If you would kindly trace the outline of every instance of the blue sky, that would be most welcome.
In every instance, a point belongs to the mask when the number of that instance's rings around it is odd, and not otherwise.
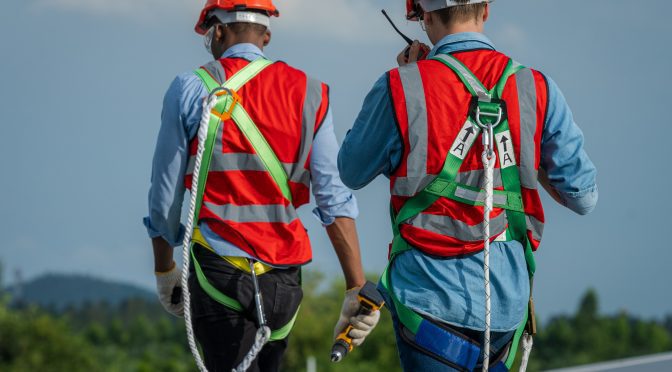
[[[47,272],[80,272],[153,287],[151,249],[140,219],[146,214],[146,195],[163,94],[175,75],[209,61],[200,37],[192,31],[202,1],[118,0],[26,0],[0,2],[0,102],[1,124],[0,168],[5,175],[0,183],[0,257],[9,271],[19,268],[27,278]],[[672,24],[668,19],[672,6],[664,0],[641,2],[617,0],[497,1],[492,7],[492,17],[486,31],[498,47],[522,63],[545,72],[561,86],[587,139],[587,149],[599,171],[600,203],[591,216],[579,217],[546,199],[547,223],[544,242],[537,256],[539,267],[534,291],[539,313],[547,315],[574,310],[578,298],[588,286],[598,289],[604,311],[613,312],[623,309],[637,315],[656,316],[672,312],[668,275],[672,254],[666,241],[666,213],[672,205],[668,186],[671,180],[667,163],[672,120],[666,94],[672,83],[670,71]],[[382,73],[392,67],[403,44],[378,11],[385,6],[404,31],[421,38],[420,26],[403,20],[403,1],[325,0],[275,0],[283,15],[273,23],[273,44],[266,50],[269,57],[286,61],[331,84],[337,135],[340,140],[351,126],[367,91]],[[368,271],[379,272],[384,268],[390,231],[387,214],[388,193],[386,180],[381,178],[357,194],[362,212],[359,221],[365,265]],[[337,274],[340,270],[323,231],[309,216],[309,206],[302,213],[314,243],[315,258],[311,268]]]

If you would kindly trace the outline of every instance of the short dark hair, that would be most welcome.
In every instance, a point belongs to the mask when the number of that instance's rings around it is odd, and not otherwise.
[[[233,23],[229,23],[225,25],[230,29],[236,34],[242,34],[250,32],[253,32],[259,35],[263,35],[267,31],[267,27],[263,25],[254,23],[240,22]]]
[[[488,3],[469,4],[469,0],[455,0],[455,2],[463,4],[461,5],[445,8],[434,11],[439,17],[444,26],[458,22],[467,22],[473,20],[478,20],[482,15]]]

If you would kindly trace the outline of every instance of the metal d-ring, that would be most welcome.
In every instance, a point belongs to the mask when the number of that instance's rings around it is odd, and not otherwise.
[[[497,114],[487,113],[482,113],[480,109],[481,108],[477,106],[476,115],[475,120],[476,118],[476,123],[479,127],[483,129],[487,129],[489,127],[494,128],[498,126],[501,122],[503,114],[503,110],[500,106]],[[492,124],[484,124],[482,123],[480,118],[481,116],[492,117],[497,118],[496,122]]]
[[[224,91],[229,95],[233,96],[233,91],[229,88],[224,87],[220,86],[212,90],[213,91],[209,94],[208,99],[209,100],[213,98],[213,96],[216,96],[218,92]]]

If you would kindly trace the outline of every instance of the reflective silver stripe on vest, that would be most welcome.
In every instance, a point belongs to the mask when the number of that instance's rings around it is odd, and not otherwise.
[[[544,227],[544,223],[533,217],[528,215],[526,215],[526,217],[527,229],[532,232],[532,235],[535,240],[539,241],[542,239]]]
[[[210,165],[209,171],[214,172],[237,171],[268,171],[258,155],[245,153],[223,153],[213,153],[212,159]],[[310,172],[303,172],[302,178],[292,179],[292,182],[300,183],[307,187],[310,186]],[[191,175],[195,167],[195,156],[190,156],[186,174]],[[296,165],[295,163],[281,163],[286,173],[289,175]]]
[[[415,227],[446,236],[452,237],[462,241],[468,241],[473,242],[478,241],[482,241],[484,237],[483,230],[483,222],[472,226],[460,221],[447,216],[435,215],[422,213],[408,221],[409,224]],[[498,216],[491,220],[490,224],[493,234],[497,234],[504,231],[508,223],[506,213],[502,213]]]
[[[439,54],[434,57],[437,58],[452,66],[459,71],[462,76],[466,79],[467,83],[474,92],[476,92],[477,96],[483,100],[490,101],[490,94],[487,92],[479,81],[475,80],[473,74],[466,69],[463,65],[452,56],[445,54]]]
[[[308,185],[310,182],[310,175],[309,171],[305,169],[306,162],[310,154],[315,133],[315,128],[317,120],[317,115],[322,102],[322,84],[320,81],[307,77],[306,95],[303,106],[302,121],[302,131],[298,162],[295,165],[292,172],[288,175],[291,181],[301,183]]]
[[[473,171],[461,172],[456,176],[456,182],[467,185],[473,187],[479,188],[483,186],[484,182],[485,170],[471,170]],[[494,177],[493,182],[495,188],[502,187],[501,171],[499,168],[495,168],[493,173]]]
[[[418,184],[422,184],[427,185],[437,177],[436,175],[426,175],[423,179],[419,180],[411,179],[407,177],[400,177],[396,178],[392,190],[392,195],[396,196],[409,197],[413,196],[419,191],[414,187]],[[458,183],[473,187],[479,188],[483,186],[484,170],[473,170],[458,173],[455,180]],[[494,187],[502,187],[501,172],[499,168],[495,168],[494,171]]]
[[[417,64],[409,64],[398,69],[405,97],[408,122],[408,126],[410,149],[407,159],[407,173],[405,190],[414,190],[411,195],[422,189],[430,183],[433,177],[428,177],[426,168],[428,155],[428,124],[425,94],[422,80],[419,69]]]
[[[519,161],[521,186],[530,189],[537,189],[537,171],[535,168],[535,147],[539,145],[535,143],[535,135],[537,128],[537,102],[536,87],[533,74],[530,69],[526,68],[516,73],[516,78],[520,115],[520,159]]]
[[[221,205],[216,205],[208,202],[204,202],[205,207],[224,220],[227,220],[240,223],[281,223],[288,224],[299,218],[293,206],[275,205],[251,205],[239,206],[231,204]]]
[[[226,81],[226,74],[224,69],[222,65],[219,61],[213,61],[203,66],[203,68],[207,70],[217,83],[222,84]]]
[[[482,191],[475,191],[459,187],[458,186],[455,192],[455,196],[474,202],[485,202],[485,192],[481,190]],[[498,194],[493,195],[493,203],[496,204],[503,205],[507,204],[508,199],[506,195]]]

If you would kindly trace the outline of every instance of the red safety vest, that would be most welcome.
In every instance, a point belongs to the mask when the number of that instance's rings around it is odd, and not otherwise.
[[[391,202],[395,214],[399,212],[406,202],[430,184],[441,171],[449,151],[460,153],[460,147],[452,148],[458,136],[468,137],[470,133],[461,131],[469,113],[473,97],[455,73],[440,61],[426,60],[390,71],[389,82],[396,117],[404,144],[404,154],[400,165],[390,178]],[[526,68],[519,71],[509,79],[502,95],[506,108],[512,138],[508,143],[500,142],[497,146],[512,147],[519,168],[528,237],[534,251],[538,246],[543,234],[544,213],[537,189],[537,176],[540,160],[541,141],[547,108],[547,85],[542,73]],[[457,256],[477,252],[483,249],[483,207],[468,205],[442,196],[426,210],[400,225],[400,233],[405,241],[427,254],[445,257]],[[487,89],[492,89],[499,80],[509,60],[507,56],[495,51],[480,50],[455,53],[455,57],[474,73]],[[455,182],[477,188],[482,187],[484,174],[481,156],[483,146],[479,137],[465,156]],[[491,234],[494,239],[506,231],[508,223],[504,208],[495,208],[491,216]],[[496,160],[494,185],[496,190],[503,190],[500,169],[500,159]]]
[[[308,235],[295,209],[309,202],[310,178],[310,157],[313,139],[325,117],[329,106],[328,86],[281,62],[276,62],[262,71],[237,91],[242,105],[265,138],[285,170],[288,177],[292,198],[292,203],[284,196],[250,143],[232,120],[225,120],[216,139],[198,221],[207,223],[209,228],[222,238],[264,263],[276,266],[304,265],[312,260],[312,253]],[[231,58],[213,62],[203,67],[218,82],[223,82],[249,63],[245,59]],[[191,188],[192,175],[199,141],[195,137],[190,144],[190,159],[185,182],[187,188]]]

